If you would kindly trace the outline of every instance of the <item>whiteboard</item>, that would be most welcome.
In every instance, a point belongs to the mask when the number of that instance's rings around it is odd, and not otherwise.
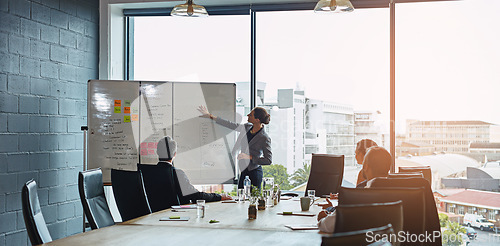
[[[185,171],[192,184],[211,184],[232,183],[235,176],[235,169],[234,160],[230,153],[235,142],[236,132],[219,125],[209,119],[199,117],[198,106],[204,105],[215,115],[234,121],[236,114],[236,85],[232,83],[195,83],[173,82],[124,81],[90,80],[88,88],[88,116],[89,136],[87,157],[89,169],[101,167],[103,171],[103,182],[110,182],[110,169],[136,170],[136,163],[155,164],[159,161],[156,152],[156,144],[158,140],[168,135],[173,137],[177,141],[178,147],[177,154],[174,160],[174,166]]]

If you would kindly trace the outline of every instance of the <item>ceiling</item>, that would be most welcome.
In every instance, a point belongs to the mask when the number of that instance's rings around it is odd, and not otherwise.
[[[253,4],[257,5],[266,4],[276,4],[299,3],[315,3],[320,0],[193,0],[196,4],[204,6],[226,6],[249,5]],[[181,3],[186,2],[185,0],[115,0],[108,0],[108,3],[117,5],[125,9],[146,8],[171,8]],[[389,0],[350,0],[355,8],[387,7],[389,6]],[[395,0],[396,3],[415,2],[449,1],[456,1],[454,0]]]

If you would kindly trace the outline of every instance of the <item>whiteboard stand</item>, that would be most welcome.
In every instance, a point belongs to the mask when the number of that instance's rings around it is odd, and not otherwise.
[[[83,131],[83,171],[86,171],[86,140],[87,136],[88,126],[81,126],[81,130]],[[86,230],[86,221],[85,212],[83,212],[83,232],[87,231]]]

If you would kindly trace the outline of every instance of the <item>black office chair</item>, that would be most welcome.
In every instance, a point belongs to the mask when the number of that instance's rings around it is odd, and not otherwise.
[[[423,174],[420,172],[413,172],[415,173],[410,172],[408,173],[389,173],[387,177],[390,178],[407,178],[418,177],[423,178]]]
[[[97,229],[113,225],[115,224],[109,208],[107,202],[104,192],[102,177],[102,172],[100,168],[98,168],[82,172],[79,172],[78,181],[79,193],[84,212],[87,219],[90,225],[91,229]]]
[[[151,211],[144,188],[142,176],[140,171],[132,171],[111,169],[111,179],[113,192],[117,206],[123,221],[125,221],[149,214],[151,213]]]
[[[432,185],[432,172],[430,166],[401,166],[403,167],[399,167],[399,173],[422,173],[423,177]]]
[[[173,205],[179,205],[180,203],[177,192],[174,176],[174,171],[172,166],[165,165],[165,166],[152,165],[142,164],[137,164],[138,170],[140,170],[142,174],[145,188],[149,204],[151,208],[152,212],[155,212],[169,208]]]
[[[441,230],[438,213],[433,193],[429,183],[427,180],[421,177],[411,177],[409,178],[375,178],[369,181],[367,185],[369,187],[400,187],[417,188],[421,187],[424,189],[425,217],[425,229],[428,234],[434,235],[434,232],[440,232]],[[426,245],[442,245],[441,237],[437,237],[433,242],[426,242]]]
[[[339,193],[339,205],[365,204],[372,203],[381,203],[392,202],[401,200],[403,205],[403,230],[411,234],[419,235],[424,234],[425,228],[425,217],[424,188],[349,188],[341,187]],[[359,221],[359,223],[373,223],[364,220],[363,221]]]
[[[35,180],[29,180],[22,188],[22,210],[27,232],[32,245],[37,245],[53,241],[47,227],[44,217],[41,210],[37,192],[37,188]]]
[[[338,233],[334,233],[331,235],[323,236],[321,246],[335,246],[339,245],[346,246],[362,246],[371,245],[372,243],[376,243],[375,238],[381,239],[383,237],[389,238],[391,234],[394,235],[394,231],[392,228],[391,224],[389,224],[384,226],[375,228],[346,232]]]
[[[315,190],[315,194],[319,197],[333,193],[337,193],[341,184],[343,179],[344,165],[344,155],[316,154],[312,153],[311,168],[309,177],[306,188],[306,190]]]
[[[383,226],[389,224],[393,225],[393,229],[397,235],[403,228],[403,208],[402,201],[397,201],[395,202],[364,204],[342,205],[336,206],[336,216],[334,233],[347,232],[352,231],[361,230]]]

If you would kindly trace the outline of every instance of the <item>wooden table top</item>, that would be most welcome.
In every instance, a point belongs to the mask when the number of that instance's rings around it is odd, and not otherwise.
[[[277,206],[257,211],[257,220],[248,220],[248,202],[240,203],[224,203],[220,202],[208,203],[204,218],[197,218],[195,209],[181,209],[187,212],[174,212],[170,209],[161,211],[108,227],[79,234],[53,241],[43,245],[254,245],[258,244],[299,245],[321,245],[321,235],[318,230],[291,230],[284,225],[300,224],[313,225],[317,223],[316,216],[279,215],[280,212],[301,212],[299,198],[294,198],[289,200],[282,200]],[[172,216],[190,217],[189,221],[160,221],[160,218]],[[314,204],[307,213],[316,215],[322,209]],[[220,221],[218,223],[208,223],[212,219]]]
[[[196,209],[185,209],[179,210],[184,212],[173,212],[169,209],[124,222],[124,224],[131,225],[150,225],[161,226],[192,227],[222,229],[237,229],[254,230],[277,231],[292,231],[284,225],[295,224],[317,224],[316,216],[321,209],[319,206],[313,205],[310,210],[306,212],[301,212],[300,203],[296,198],[288,200],[283,200],[276,206],[257,211],[257,219],[253,220],[248,220],[248,202],[240,203],[225,203],[219,202],[206,204],[205,218],[197,218]],[[189,221],[160,221],[160,218],[173,216],[190,217]],[[297,212],[315,215],[311,217],[291,215],[277,215],[281,212]],[[220,223],[209,223],[210,220],[216,220]]]

